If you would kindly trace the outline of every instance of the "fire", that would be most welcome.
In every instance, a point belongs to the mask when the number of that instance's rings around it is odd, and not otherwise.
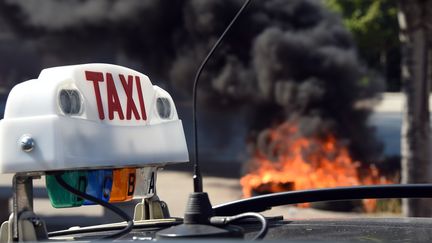
[[[251,197],[253,193],[278,192],[290,190],[298,190],[344,186],[350,186],[372,184],[382,184],[389,183],[386,179],[380,176],[378,169],[374,166],[365,166],[361,163],[352,159],[346,146],[342,144],[331,134],[321,137],[307,138],[298,135],[298,127],[290,123],[285,123],[274,129],[269,130],[266,139],[266,149],[258,148],[251,162],[253,167],[250,173],[241,178],[240,182],[243,188],[243,193],[245,197]],[[369,212],[374,211],[376,202],[375,200],[364,200],[365,210]]]

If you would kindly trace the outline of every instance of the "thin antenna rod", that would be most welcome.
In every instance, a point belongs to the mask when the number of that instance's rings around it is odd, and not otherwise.
[[[202,177],[199,165],[198,154],[198,143],[197,126],[196,107],[197,101],[196,103],[197,97],[197,87],[199,79],[204,68],[210,58],[234,23],[235,23],[237,19],[250,2],[252,0],[246,0],[240,9],[214,45],[201,64],[197,72],[194,80],[193,89],[193,125],[194,147],[194,173],[193,178],[194,188],[194,192],[202,192],[203,188]]]

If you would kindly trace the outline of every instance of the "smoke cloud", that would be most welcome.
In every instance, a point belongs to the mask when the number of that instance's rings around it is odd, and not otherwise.
[[[367,125],[370,109],[358,106],[359,101],[377,98],[378,91],[382,90],[382,82],[369,74],[367,68],[359,61],[351,34],[344,28],[339,17],[325,9],[319,1],[303,0],[268,0],[252,2],[228,35],[209,63],[202,76],[198,96],[201,102],[212,108],[251,109],[250,129],[257,133],[270,126],[285,121],[297,121],[303,135],[314,136],[331,132],[347,143],[354,158],[365,161],[372,161],[379,157],[382,147],[375,137],[373,129]],[[58,50],[66,46],[77,49],[78,53],[89,46],[107,45],[137,61],[151,77],[170,81],[170,87],[184,97],[189,97],[195,72],[201,61],[244,1],[194,0],[126,1],[78,0],[62,1],[48,0],[44,1],[6,0],[1,8],[9,10],[8,18],[14,20],[16,35],[31,35],[47,51],[52,51],[53,46],[45,44],[55,42]]]

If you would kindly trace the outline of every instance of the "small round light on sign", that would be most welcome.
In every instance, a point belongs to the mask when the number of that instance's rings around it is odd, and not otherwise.
[[[60,103],[60,107],[64,114],[68,115],[72,115],[77,114],[80,112],[81,108],[81,100],[79,92],[76,90],[61,90],[59,96]]]
[[[160,97],[158,99],[157,97],[156,106],[157,110],[160,117],[160,118],[165,119],[169,119],[171,116],[171,104],[168,98]]]

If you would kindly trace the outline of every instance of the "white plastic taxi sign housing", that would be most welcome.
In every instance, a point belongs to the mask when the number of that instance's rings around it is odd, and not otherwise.
[[[78,169],[157,165],[188,161],[188,153],[181,120],[179,120],[173,100],[167,92],[157,86],[153,86],[147,76],[133,70],[119,66],[107,64],[84,64],[82,65],[66,66],[44,69],[38,78],[18,84],[11,90],[6,105],[4,118],[0,123],[0,172],[6,173]]]

